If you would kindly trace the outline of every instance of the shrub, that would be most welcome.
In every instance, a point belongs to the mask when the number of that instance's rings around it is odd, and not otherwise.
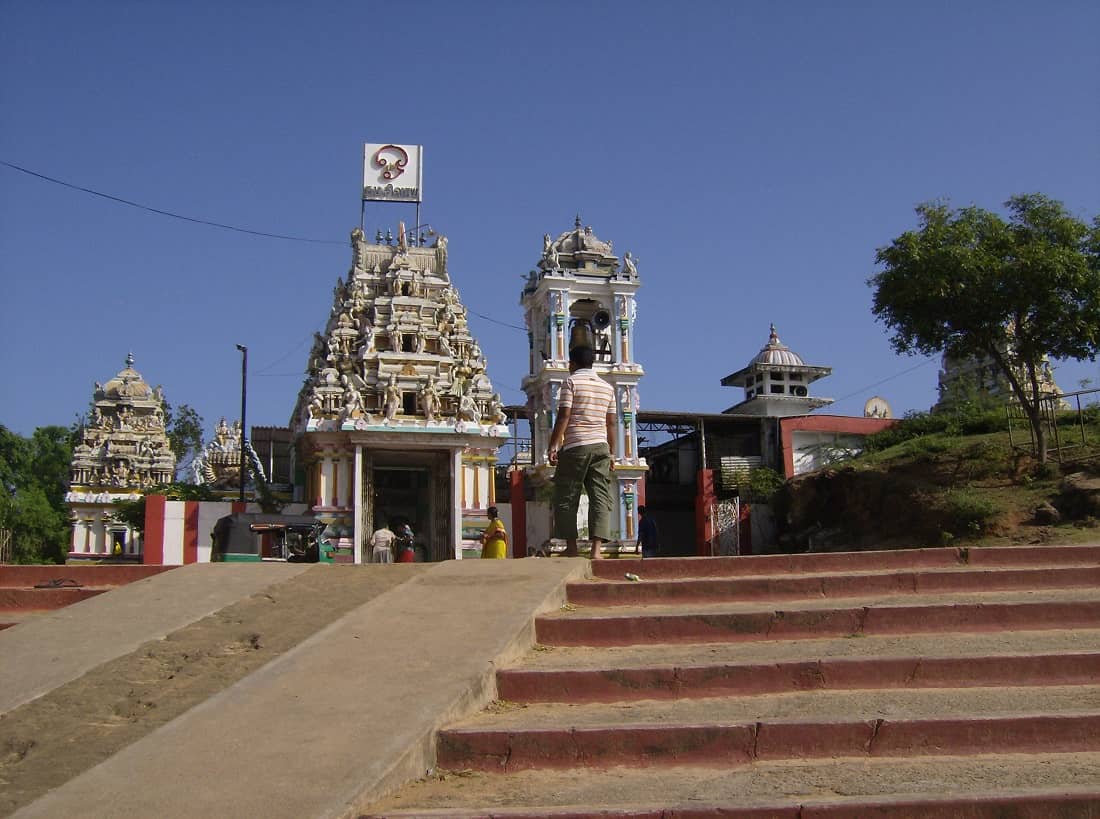
[[[994,501],[970,490],[953,490],[945,493],[941,502],[944,529],[957,536],[962,535],[976,536],[985,532],[1001,510]]]
[[[952,421],[948,416],[924,412],[910,411],[897,424],[867,437],[864,443],[865,450],[869,452],[881,451],[913,439],[948,431]]]
[[[759,467],[751,470],[749,474],[748,486],[749,492],[749,499],[754,502],[763,503],[769,503],[773,497],[786,483],[785,478],[779,473],[767,467]]]

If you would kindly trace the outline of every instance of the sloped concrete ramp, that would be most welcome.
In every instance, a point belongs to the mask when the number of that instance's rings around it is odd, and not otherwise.
[[[303,564],[264,563],[260,564],[190,564],[117,588],[112,591],[36,617],[0,633],[0,714],[4,714],[84,674],[101,664],[134,651],[144,643],[161,638],[266,587],[294,577],[309,567]]]
[[[495,669],[520,657],[534,642],[533,614],[558,609],[565,600],[566,583],[586,577],[588,564],[580,560],[527,560],[519,561],[452,561],[434,566],[353,611],[246,678],[17,812],[17,817],[207,817],[212,816],[331,817],[354,816],[371,802],[434,765],[434,734],[439,727],[483,708],[496,694]]]

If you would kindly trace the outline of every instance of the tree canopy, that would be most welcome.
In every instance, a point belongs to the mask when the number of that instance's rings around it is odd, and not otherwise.
[[[898,353],[943,353],[960,358],[988,356],[1005,375],[1037,438],[1040,462],[1046,460],[1046,441],[1041,425],[1039,381],[1044,357],[1093,361],[1100,347],[1100,217],[1091,226],[1069,214],[1063,204],[1040,194],[1015,195],[1004,204],[1009,218],[972,206],[953,210],[944,201],[917,206],[918,230],[907,231],[876,252],[876,262],[883,267],[867,281],[874,288],[873,313],[892,333],[891,344]]]
[[[185,403],[174,409],[167,401],[163,401],[165,427],[170,446],[176,457],[176,476],[184,473],[191,460],[201,452],[203,445],[203,418],[191,407]]]
[[[14,562],[63,562],[68,546],[70,528],[64,498],[68,488],[71,457],[71,431],[61,426],[39,427],[29,439],[19,435],[0,425],[0,527],[12,531],[13,558]]]

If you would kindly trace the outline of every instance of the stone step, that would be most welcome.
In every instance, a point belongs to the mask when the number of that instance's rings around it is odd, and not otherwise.
[[[606,767],[622,765],[657,766],[714,764],[737,765],[760,760],[1009,753],[1068,753],[1100,751],[1100,689],[1094,686],[1069,686],[1057,688],[967,689],[904,691],[831,691],[754,697],[574,706],[540,704],[481,715],[465,724],[440,731],[437,742],[437,762],[443,768],[507,772],[531,768]]]
[[[594,815],[646,819],[866,819],[872,815],[914,819],[1035,819],[1057,816],[1083,819],[1100,817],[1100,753],[918,757],[760,762],[739,766],[678,766],[670,769],[625,767],[602,769],[530,770],[507,774],[441,770],[368,809],[364,817],[471,819],[485,817],[577,819]]]
[[[730,577],[803,573],[838,573],[912,569],[948,568],[961,566],[986,567],[1093,565],[1100,563],[1100,545],[1076,546],[1035,546],[970,548],[962,547],[923,549],[702,558],[698,557],[678,558],[622,559],[592,562],[592,572],[597,578],[620,579],[627,571],[649,579],[681,577]]]
[[[82,601],[106,592],[108,588],[86,588],[51,588],[47,589],[21,588],[0,588],[0,612],[17,611],[41,611],[57,609]]]
[[[648,606],[641,605],[611,609],[575,609],[567,606],[563,611],[536,617],[536,641],[542,645],[619,646],[651,643],[704,642],[734,642],[760,640],[783,640],[868,635],[1062,629],[1100,629],[1100,590],[1077,589],[1070,591],[1058,590],[907,596],[900,605],[894,596],[866,597],[839,604],[829,600],[800,601],[783,609],[751,602],[732,605]]]
[[[0,588],[32,588],[40,583],[63,582],[68,586],[99,587],[116,587],[147,578],[177,568],[172,566],[132,564],[74,565],[6,565],[0,566]]]
[[[498,700],[485,711],[449,727],[456,730],[517,731],[552,729],[597,728],[601,729],[675,726],[729,725],[764,721],[811,722],[873,721],[879,719],[920,719],[1085,714],[1100,714],[1100,680],[1086,684],[1051,686],[1023,686],[936,688],[823,689],[753,695],[736,695],[668,700],[657,699],[603,703],[518,703]]]
[[[773,641],[711,643],[651,644],[594,648],[585,646],[538,646],[513,667],[525,671],[573,671],[618,669],[629,670],[661,666],[669,668],[737,664],[769,665],[818,659],[894,659],[918,656],[943,657],[1004,656],[1055,654],[1100,653],[1100,628],[997,632],[914,634]]]
[[[841,574],[810,574],[794,576],[762,576],[743,578],[703,578],[630,581],[622,576],[614,581],[569,583],[566,590],[570,603],[591,606],[610,606],[652,603],[685,603],[779,599],[860,597],[870,594],[934,594],[946,592],[1089,587],[1100,586],[1100,566],[1073,566],[1010,568],[976,568],[970,567],[913,571],[903,570]]]
[[[640,668],[565,669],[555,670],[505,669],[497,672],[498,697],[512,702],[604,702],[779,693],[817,689],[926,688],[988,687],[999,686],[1086,685],[1100,680],[1100,652],[1086,653],[953,657],[918,656],[885,658],[816,659],[765,664],[740,663],[675,666],[659,665]]]

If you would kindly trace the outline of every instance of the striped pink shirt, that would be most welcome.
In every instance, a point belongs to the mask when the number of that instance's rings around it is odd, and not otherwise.
[[[559,411],[563,408],[571,408],[570,420],[566,429],[562,450],[579,446],[607,442],[606,416],[616,412],[614,389],[595,373],[592,368],[578,370],[565,380],[560,390],[558,403]]]

